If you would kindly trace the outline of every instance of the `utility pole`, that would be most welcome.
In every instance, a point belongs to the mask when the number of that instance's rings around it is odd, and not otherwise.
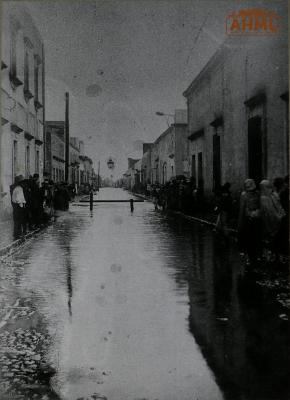
[[[65,94],[65,182],[68,183],[69,179],[69,94],[67,91]]]
[[[100,161],[98,161],[98,192],[100,188]]]
[[[41,81],[42,89],[42,95],[43,115],[42,113],[43,121],[43,172],[48,172],[47,163],[47,155],[46,126],[46,122],[45,117],[46,119],[45,108],[45,60],[44,45],[42,45],[42,83]],[[50,179],[52,178],[51,176]]]

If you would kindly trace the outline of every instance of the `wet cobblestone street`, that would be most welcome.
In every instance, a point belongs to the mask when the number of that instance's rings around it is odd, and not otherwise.
[[[91,213],[87,204],[72,204],[69,212],[60,214],[55,222],[24,244],[20,250],[0,263],[0,295],[1,311],[0,334],[1,399],[132,400],[287,400],[290,394],[288,374],[289,369],[289,291],[287,266],[264,266],[246,273],[234,241],[222,241],[209,227],[157,212],[151,202],[135,203],[134,212],[130,211],[129,203],[95,203]],[[128,199],[132,196],[120,189],[102,189],[97,199]]]

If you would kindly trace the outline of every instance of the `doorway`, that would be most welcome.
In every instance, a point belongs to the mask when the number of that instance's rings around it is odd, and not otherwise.
[[[213,191],[215,191],[220,188],[221,184],[221,154],[220,137],[218,134],[214,134],[213,137]]]
[[[198,188],[202,190],[201,191],[203,190],[203,183],[204,185],[203,178],[203,159],[202,152],[199,152],[198,155]]]
[[[196,155],[194,155],[196,154],[192,155],[191,167],[191,171],[192,183],[195,189],[196,185]]]
[[[256,116],[249,119],[248,122],[248,177],[254,180],[258,186],[263,177],[263,145],[262,124],[262,120],[260,116]]]
[[[167,181],[167,164],[166,161],[163,165],[163,179],[162,183],[165,184]]]

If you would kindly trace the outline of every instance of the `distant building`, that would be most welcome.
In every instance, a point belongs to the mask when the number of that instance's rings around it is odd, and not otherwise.
[[[60,182],[65,180],[65,121],[46,121],[45,139],[45,173],[55,182]],[[69,142],[69,166],[68,183],[75,185],[78,187],[82,184],[89,183],[91,184],[94,177],[93,166],[93,161],[84,154],[84,142],[75,137],[70,137]]]
[[[76,137],[70,137],[69,156],[69,183],[74,184],[78,187],[80,184],[80,173],[79,169],[81,161],[80,158],[81,153],[80,152],[80,142],[78,138]]]
[[[234,191],[241,190],[244,180],[248,177],[252,178],[259,182],[264,178],[273,178],[288,174],[289,125],[288,108],[288,57],[287,36],[282,34],[264,37],[229,38],[217,51],[184,93],[188,103],[189,155],[189,165],[191,175],[199,187],[203,187],[208,194],[227,181],[231,183]]]
[[[2,11],[1,82],[1,116],[2,128],[0,141],[1,163],[0,173],[1,177],[1,197],[3,209],[9,211],[10,207],[9,187],[14,181],[15,176],[21,174],[27,178],[35,173],[39,174],[41,179],[43,174],[43,144],[45,75],[44,68],[44,52],[42,39],[31,17],[23,5],[18,2],[5,2],[2,6]]]
[[[93,162],[90,158],[86,156],[80,155],[80,157],[79,157],[81,162],[80,167],[80,184],[86,184],[84,183],[92,184],[93,179],[94,177]]]
[[[141,165],[141,181],[143,185],[150,184],[151,182],[151,157],[153,145],[153,143],[143,143],[143,153]]]
[[[151,152],[151,183],[157,183],[164,184],[174,177],[181,175],[186,177],[189,176],[188,163],[188,144],[187,115],[186,110],[175,110],[174,123],[164,132],[157,138],[153,145]]]
[[[132,190],[136,184],[140,184],[141,182],[141,170],[142,160],[128,158],[128,167],[127,171],[123,174],[123,181],[124,185],[127,190]]]
[[[65,153],[64,130],[64,121],[47,121],[45,129],[45,172],[47,176],[55,182],[59,182],[64,181],[65,177]]]

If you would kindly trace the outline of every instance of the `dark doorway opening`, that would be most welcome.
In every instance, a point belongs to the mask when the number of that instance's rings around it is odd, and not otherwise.
[[[219,189],[221,185],[221,155],[220,140],[220,136],[216,134],[214,135],[213,136],[213,191],[215,191]]]
[[[192,182],[193,186],[196,187],[196,157],[197,156],[193,155],[192,156],[191,170]]]
[[[167,181],[167,165],[165,162],[163,165],[163,182],[161,183],[165,184]]]
[[[204,186],[203,177],[203,161],[202,152],[199,152],[198,155],[198,188],[202,190],[203,190],[203,184]]]
[[[263,155],[262,132],[262,120],[260,116],[256,116],[248,120],[248,174],[249,178],[254,179],[257,185],[259,184],[263,177]]]

